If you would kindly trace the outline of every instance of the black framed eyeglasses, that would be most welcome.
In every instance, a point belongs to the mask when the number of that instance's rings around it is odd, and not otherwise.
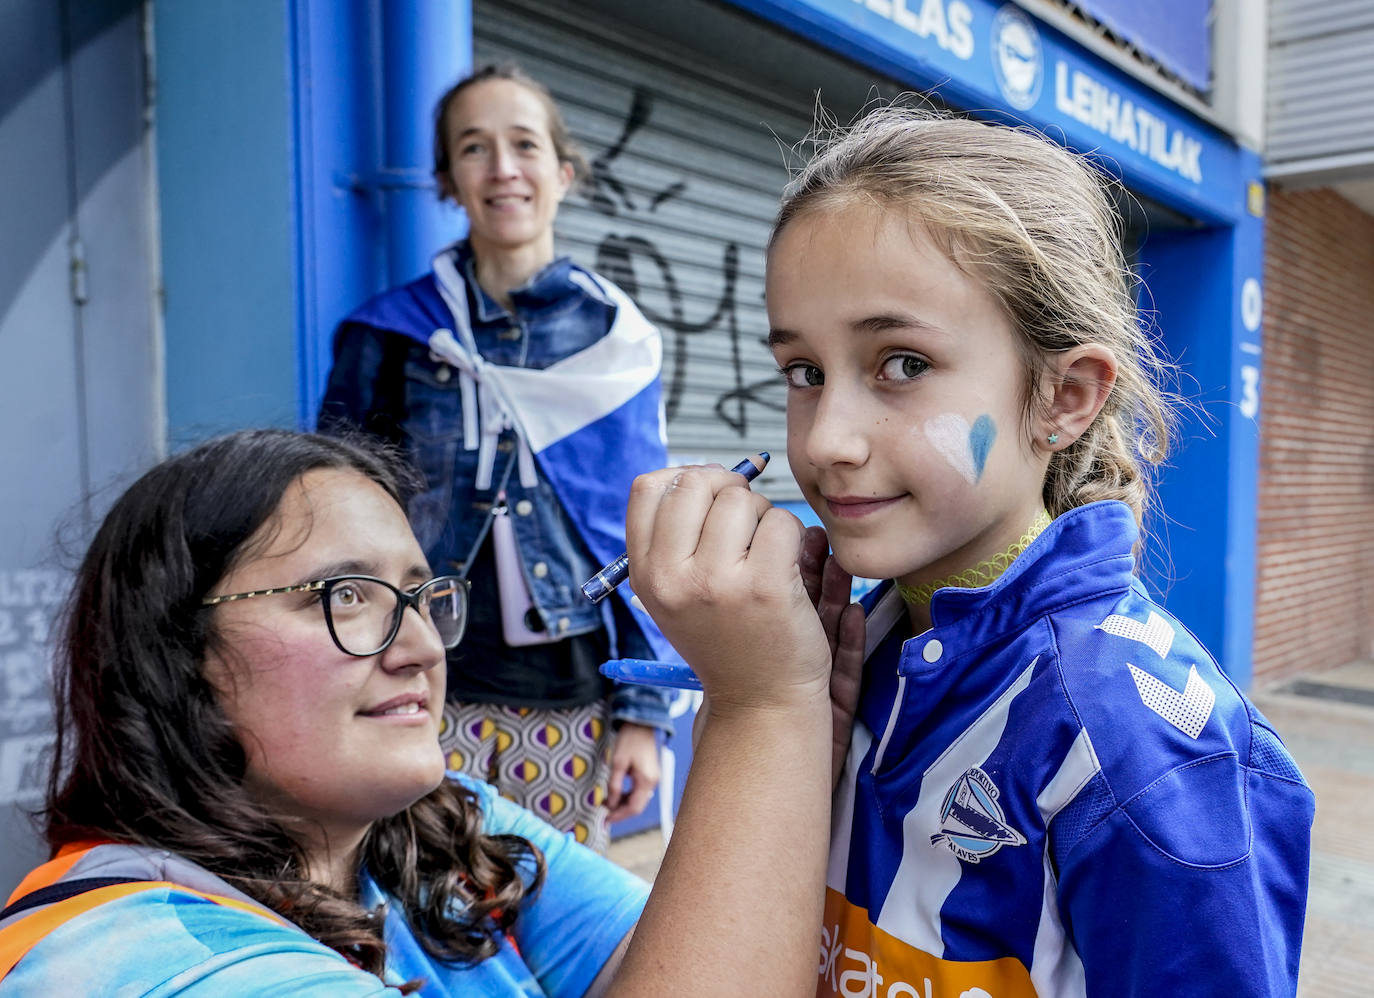
[[[305,592],[320,592],[320,603],[331,638],[341,651],[354,657],[367,657],[378,654],[388,648],[399,632],[405,608],[411,607],[435,629],[446,649],[456,647],[462,639],[467,623],[469,580],[455,576],[436,577],[410,591],[405,591],[381,579],[363,575],[346,575],[307,582],[297,585],[203,598],[202,605],[209,606],[263,596]]]

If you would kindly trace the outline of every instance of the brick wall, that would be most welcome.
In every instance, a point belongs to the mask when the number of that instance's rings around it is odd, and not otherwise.
[[[1289,192],[1270,190],[1266,243],[1258,529],[1258,581],[1254,659],[1255,684],[1374,657],[1374,218],[1329,189]]]

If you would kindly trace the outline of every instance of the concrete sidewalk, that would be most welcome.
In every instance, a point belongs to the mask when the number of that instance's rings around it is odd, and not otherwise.
[[[1374,850],[1369,832],[1374,828],[1374,662],[1365,662],[1304,677],[1252,695],[1252,699],[1276,727],[1315,792],[1317,801],[1308,908],[1298,998],[1364,998],[1374,993]]]
[[[1374,823],[1374,661],[1314,674],[1251,694],[1253,700],[1277,728],[1317,795],[1308,909],[1298,998],[1366,998],[1374,993],[1374,845],[1370,845]],[[655,876],[663,853],[662,836],[654,829],[613,842],[610,858],[649,881]]]

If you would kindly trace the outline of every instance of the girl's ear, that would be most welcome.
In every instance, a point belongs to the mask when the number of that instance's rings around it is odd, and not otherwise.
[[[1116,380],[1118,366],[1115,356],[1108,347],[1097,343],[1087,343],[1051,356],[1046,389],[1049,404],[1042,418],[1044,424],[1036,442],[1052,452],[1066,448],[1085,432],[1096,418],[1105,403]]]

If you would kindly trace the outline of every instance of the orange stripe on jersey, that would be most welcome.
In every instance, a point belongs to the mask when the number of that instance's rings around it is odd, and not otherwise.
[[[283,918],[260,907],[235,899],[208,893],[168,882],[136,881],[96,888],[38,909],[0,930],[0,980],[4,977],[32,948],[56,928],[104,903],[146,890],[162,888],[193,895],[220,905],[254,913],[261,917],[270,918],[284,925],[288,924]]]
[[[971,998],[1035,998],[1036,992],[1024,963],[1012,957],[989,961],[969,962],[943,960],[910,945],[870,923],[868,911],[853,905],[834,889],[827,889],[819,967],[818,998]]]
[[[83,841],[65,845],[59,849],[54,859],[35,868],[19,883],[6,902],[7,906],[39,889],[49,886],[61,879],[88,852],[96,846],[109,843],[98,841]]]

